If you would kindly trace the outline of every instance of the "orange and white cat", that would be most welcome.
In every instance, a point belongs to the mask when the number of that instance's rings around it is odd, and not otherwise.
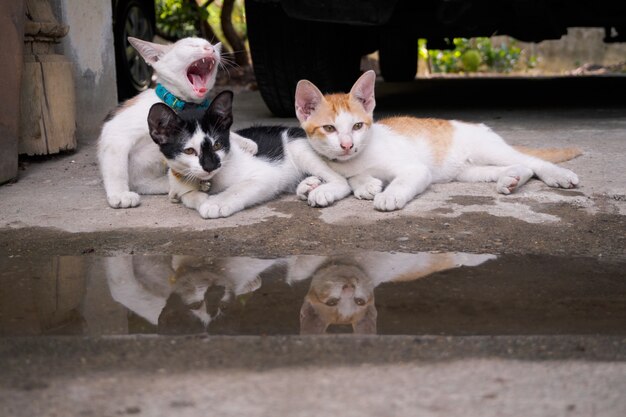
[[[509,194],[535,176],[551,187],[574,188],[580,181],[574,172],[551,163],[569,160],[581,154],[578,149],[525,149],[512,147],[485,125],[455,121],[406,117],[393,117],[373,122],[375,73],[369,70],[358,79],[348,94],[323,95],[315,85],[304,79],[297,84],[295,102],[296,114],[314,149],[326,159],[330,167],[347,178],[355,196],[360,199],[373,199],[375,208],[382,211],[400,210],[415,197],[425,191],[430,184],[454,181],[471,182],[495,182],[498,193]],[[307,177],[299,188],[313,189],[322,182],[314,177]]]

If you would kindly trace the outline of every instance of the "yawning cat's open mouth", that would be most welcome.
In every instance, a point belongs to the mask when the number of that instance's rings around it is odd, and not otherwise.
[[[187,69],[187,77],[197,95],[201,97],[205,95],[208,91],[206,84],[215,66],[215,58],[202,58],[192,63]]]

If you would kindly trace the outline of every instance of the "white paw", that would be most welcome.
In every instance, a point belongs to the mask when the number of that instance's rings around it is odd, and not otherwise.
[[[258,146],[254,141],[250,140],[246,140],[241,143],[241,145],[242,149],[246,152],[252,155],[256,155],[258,151]]]
[[[332,183],[327,183],[319,186],[309,192],[308,199],[308,204],[313,207],[325,207],[346,196],[350,190],[347,185],[340,185]]]
[[[168,194],[168,197],[171,203],[181,203],[181,202],[180,198],[177,193],[171,190],[170,190]]]
[[[307,200],[310,192],[322,184],[322,180],[315,176],[309,176],[300,182],[296,189],[296,194],[300,200]]]
[[[235,142],[242,150],[252,155],[256,155],[258,151],[258,147],[257,143],[250,139],[244,137],[234,132],[230,132],[230,138],[231,142]]]
[[[129,191],[120,193],[107,196],[107,200],[109,205],[113,208],[129,208],[138,206],[140,203],[140,198],[139,194]]]
[[[407,199],[403,195],[395,194],[391,192],[385,191],[374,196],[374,205],[375,209],[382,211],[391,211],[401,209],[407,204]]]
[[[530,168],[522,165],[514,165],[505,170],[500,176],[497,181],[496,188],[499,193],[506,194],[508,195],[527,182],[534,174]]]
[[[381,180],[372,177],[365,183],[354,189],[353,192],[354,196],[358,199],[371,200],[378,194],[382,192],[383,187],[383,183]]]
[[[507,195],[513,192],[518,186],[520,180],[520,176],[501,176],[497,182],[496,188],[499,193]]]
[[[214,219],[219,218],[228,217],[237,211],[233,206],[226,204],[221,204],[216,202],[212,200],[208,200],[201,205],[198,209],[200,216],[206,219],[209,218]]]
[[[536,172],[537,176],[550,187],[567,188],[575,188],[579,182],[577,175],[573,172],[567,169],[556,166],[550,166],[550,167]]]

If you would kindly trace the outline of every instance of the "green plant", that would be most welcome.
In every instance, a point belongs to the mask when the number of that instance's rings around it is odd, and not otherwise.
[[[219,41],[224,42],[225,38],[223,33],[220,19],[223,4],[223,0],[211,0],[202,2],[198,5],[194,0],[156,0],[157,30],[170,40],[174,40],[190,36],[201,36],[201,31],[199,26],[203,21],[208,23]],[[235,0],[234,9],[232,15],[232,23],[237,33],[242,39],[246,39],[247,35],[245,16],[244,0]]]
[[[247,66],[249,61],[246,43],[247,31],[245,20],[244,0],[155,0],[157,19],[157,34],[169,41],[175,41],[184,37],[197,36],[205,38],[213,42],[223,42],[222,51],[227,54],[232,54],[232,61],[240,66]]]
[[[516,69],[533,68],[536,64],[536,57],[530,56],[524,63],[520,62],[522,51],[517,45],[515,41],[505,42],[495,46],[491,38],[482,37],[473,39],[459,38],[453,38],[450,50],[428,50],[426,40],[419,40],[418,45],[420,57],[427,61],[431,72],[436,73],[455,73],[488,72],[508,73]]]
[[[155,4],[156,8],[156,22],[158,32],[170,40],[174,40],[190,36],[198,36],[200,30],[197,24],[202,20],[208,19],[209,14],[206,8],[199,7],[195,4],[187,0],[156,0]]]
[[[208,13],[208,22],[215,32],[215,34],[222,43],[226,40],[222,30],[220,19],[223,2],[223,0],[215,0],[207,7]],[[244,0],[235,0],[234,9],[232,15],[232,22],[236,31],[241,38],[245,40],[247,37],[247,29],[245,15]]]

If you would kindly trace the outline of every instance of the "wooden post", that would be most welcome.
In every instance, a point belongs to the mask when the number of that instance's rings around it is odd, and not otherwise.
[[[65,57],[54,52],[54,45],[68,33],[69,28],[57,22],[47,0],[26,0],[27,17],[24,40],[25,44],[24,67],[21,89],[20,132],[19,153],[31,155],[51,154],[76,149],[75,94],[71,63]]]
[[[21,80],[23,60],[23,45],[22,36],[24,29],[24,5],[22,0],[14,0],[10,1],[0,1],[0,39],[2,44],[0,48],[0,184],[12,180],[17,177],[18,167],[18,152],[20,97],[20,92],[19,88]]]

